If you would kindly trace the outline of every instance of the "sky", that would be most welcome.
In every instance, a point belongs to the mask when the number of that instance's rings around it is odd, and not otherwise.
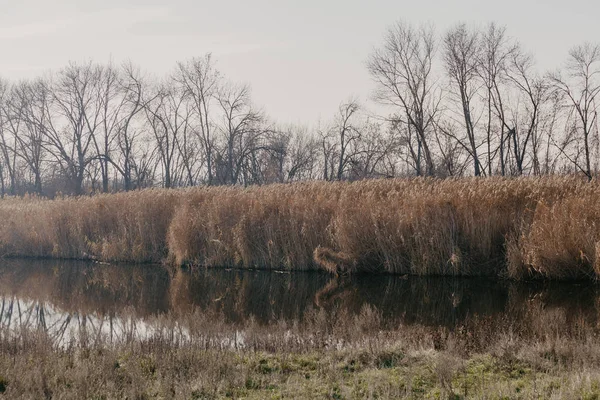
[[[600,1],[464,0],[445,1],[359,0],[223,0],[219,1],[189,0],[155,1],[121,0],[92,1],[88,0],[0,0],[0,77],[16,80],[35,77],[64,66],[70,61],[81,62],[89,60],[118,63],[129,59],[150,74],[160,76],[173,71],[176,62],[211,52],[216,59],[218,68],[230,81],[251,84],[254,102],[277,122],[310,124],[332,117],[340,103],[350,98],[357,98],[368,106],[375,87],[366,69],[366,61],[373,49],[381,43],[385,30],[398,20],[416,24],[433,24],[440,34],[459,22],[482,26],[492,21],[505,26],[509,35],[519,40],[524,48],[534,53],[540,70],[553,70],[563,65],[570,47],[587,41],[600,43]]]

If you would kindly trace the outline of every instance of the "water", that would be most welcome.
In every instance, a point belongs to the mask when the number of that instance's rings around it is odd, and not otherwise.
[[[81,262],[45,260],[2,260],[0,264],[0,328],[7,328],[13,332],[42,330],[61,345],[85,332],[87,337],[103,336],[115,340],[146,336],[157,329],[153,324],[157,317],[168,316],[175,319],[190,313],[204,313],[221,318],[231,324],[244,324],[251,317],[257,324],[268,325],[283,321],[302,321],[307,312],[321,309],[355,315],[369,305],[379,311],[385,328],[414,324],[455,329],[475,318],[488,320],[493,324],[525,324],[533,317],[548,316],[548,323],[569,326],[580,324],[597,328],[600,305],[600,287],[592,284],[566,283],[521,284],[487,279],[422,278],[393,276],[357,276],[350,278],[336,278],[320,273],[286,273],[263,271],[244,271],[229,269],[204,269],[192,272],[182,270],[170,271],[159,266],[109,265]]]

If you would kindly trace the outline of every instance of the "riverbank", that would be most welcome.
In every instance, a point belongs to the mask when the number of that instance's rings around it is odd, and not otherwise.
[[[483,321],[474,321],[455,330],[408,326],[385,331],[380,325],[376,310],[366,308],[361,316],[352,318],[316,313],[314,318],[295,324],[229,326],[218,319],[189,317],[186,329],[167,317],[158,317],[152,322],[162,327],[143,340],[131,338],[112,343],[108,337],[87,335],[85,328],[66,346],[55,346],[53,339],[40,331],[0,331],[0,397],[13,398],[175,398],[180,399],[253,398],[321,398],[338,399],[361,398],[495,399],[518,398],[595,399],[600,395],[600,342],[594,331],[582,326],[569,328],[547,325],[547,320],[537,320],[533,331],[520,330],[513,326],[490,326]]]
[[[597,279],[600,275],[600,185],[572,177],[508,178],[436,180],[432,179],[375,180],[346,183],[317,182],[244,188],[219,187],[166,190],[158,189],[98,196],[50,200],[9,198],[0,201],[0,254],[10,257],[82,258],[108,262],[164,262],[177,265],[299,270],[325,270],[335,273],[360,272],[384,272],[398,274],[464,276],[490,276],[517,279]]]

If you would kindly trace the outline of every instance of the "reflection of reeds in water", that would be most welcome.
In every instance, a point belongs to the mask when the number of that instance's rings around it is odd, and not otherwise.
[[[542,316],[561,315],[567,326],[576,326],[580,320],[593,327],[598,323],[597,304],[600,300],[600,290],[593,286],[553,285],[519,285],[478,279],[410,278],[384,276],[328,279],[326,275],[306,273],[294,274],[275,274],[266,272],[203,270],[192,273],[179,270],[172,274],[159,268],[95,265],[57,261],[53,265],[33,261],[23,262],[14,260],[4,264],[0,271],[0,295],[24,299],[82,315],[147,319],[154,315],[164,315],[175,320],[184,319],[191,322],[191,318],[220,319],[229,324],[245,325],[251,320],[265,327],[281,323],[305,323],[316,315],[332,314],[337,318],[345,315],[349,318],[359,317],[365,307],[377,310],[381,318],[381,326],[389,328],[401,325],[420,325],[454,330],[475,320],[486,320],[493,324],[503,324],[530,332]]]
[[[238,271],[202,270],[192,273],[177,271],[172,279],[169,292],[172,309],[192,311],[197,309],[221,314],[230,322],[242,322],[251,318],[263,324],[267,324],[282,320],[301,320],[305,311],[313,306],[313,302],[316,292],[328,281],[326,276],[315,274],[278,274],[261,271]]]
[[[178,269],[169,271],[160,267],[138,266],[118,266],[62,261],[6,260],[0,266],[0,295],[48,304],[68,312],[91,315],[126,315],[138,320],[161,314],[178,316],[203,314],[217,316],[229,323],[243,324],[250,319],[266,326],[284,321],[301,323],[312,312],[341,312],[353,316],[359,315],[365,307],[377,309],[382,318],[382,324],[389,327],[400,324],[457,327],[476,316],[499,321],[511,320],[515,324],[526,325],[532,316],[526,312],[534,304],[542,311],[563,310],[568,322],[577,315],[595,326],[598,320],[600,289],[593,285],[555,284],[521,284],[478,278],[461,279],[404,277],[384,275],[331,278],[326,274],[310,273],[280,274],[262,271],[207,269],[190,272]]]
[[[2,260],[0,267],[0,294],[43,303],[47,302],[66,311],[87,314],[113,315],[127,309],[134,309],[137,318],[160,312],[167,312],[166,294],[169,283],[168,273],[161,267],[103,265],[91,263],[56,260]]]
[[[462,342],[468,351],[485,350],[489,345],[486,339],[499,339],[506,335],[523,340],[541,340],[549,337],[578,339],[596,337],[600,332],[598,309],[600,297],[599,293],[566,303],[545,302],[544,298],[552,294],[547,292],[527,293],[518,288],[509,288],[510,298],[504,303],[498,302],[497,309],[484,309],[468,311],[452,310],[455,306],[451,298],[441,298],[437,301],[425,300],[426,305],[418,305],[425,299],[419,298],[390,310],[391,305],[380,299],[365,301],[356,290],[341,290],[343,284],[336,283],[325,286],[328,291],[338,293],[333,298],[336,303],[315,307],[306,307],[298,318],[275,317],[259,313],[242,314],[253,308],[245,305],[238,309],[239,304],[213,307],[210,299],[205,303],[189,309],[173,309],[166,313],[142,316],[130,307],[124,307],[117,312],[105,314],[62,309],[49,302],[22,299],[15,296],[0,294],[0,330],[7,329],[6,334],[13,338],[30,331],[40,330],[48,333],[61,346],[68,345],[71,335],[85,335],[84,340],[102,341],[106,334],[119,343],[146,340],[158,335],[163,340],[182,342],[202,342],[206,346],[228,347],[233,346],[271,346],[268,342],[272,339],[282,345],[294,341],[296,348],[305,350],[344,343],[350,344],[364,341],[367,333],[380,334],[393,342],[393,336],[421,330],[428,333],[432,341],[447,341],[449,337]],[[407,302],[402,297],[396,303]]]
[[[234,314],[245,310],[199,306],[191,310],[175,309],[162,315],[148,316],[141,320],[128,310],[120,315],[95,316],[58,310],[48,305],[2,296],[2,313],[0,317],[0,339],[18,338],[30,331],[42,331],[52,335],[48,338],[63,346],[69,344],[69,334],[77,345],[103,345],[103,340],[110,338],[110,342],[128,343],[160,341],[174,347],[190,342],[205,348],[240,348],[273,351],[309,351],[317,349],[352,346],[370,341],[392,344],[401,339],[405,343],[425,343],[441,350],[449,348],[469,353],[487,351],[507,339],[524,343],[537,343],[549,340],[574,340],[587,342],[597,340],[600,329],[598,325],[597,304],[587,307],[581,302],[556,305],[547,303],[542,299],[549,294],[542,292],[528,294],[517,288],[510,288],[514,299],[509,299],[504,310],[490,310],[445,316],[453,306],[452,299],[429,300],[429,304],[417,305],[421,298],[409,305],[399,307],[404,313],[396,319],[390,318],[390,311],[376,306],[389,307],[384,300],[368,302],[357,298],[357,291],[348,291],[338,298],[355,305],[339,303],[332,307],[307,308],[300,319],[289,320],[282,318],[260,320],[261,316]],[[433,313],[429,316],[420,314],[428,311]],[[39,315],[43,309],[46,317]],[[406,300],[399,297],[398,303]],[[68,329],[66,336],[63,328]]]

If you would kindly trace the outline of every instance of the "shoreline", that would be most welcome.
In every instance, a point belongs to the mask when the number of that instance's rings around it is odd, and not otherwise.
[[[391,330],[382,328],[376,310],[366,308],[359,316],[331,315],[320,312],[301,324],[280,324],[262,326],[249,322],[243,325],[229,325],[218,319],[189,316],[184,323],[194,336],[182,336],[181,328],[166,316],[155,321],[163,327],[144,339],[125,339],[111,343],[106,336],[96,337],[81,331],[77,341],[62,347],[55,346],[50,337],[42,332],[19,331],[15,337],[5,328],[0,329],[0,394],[10,397],[111,398],[316,398],[496,398],[596,398],[600,395],[599,338],[592,327],[551,327],[545,317],[532,316],[531,326],[519,328],[512,325],[492,326],[483,319],[476,319],[456,330],[418,326],[400,326]],[[244,346],[233,345],[243,339]]]
[[[56,261],[77,262],[119,267],[138,266],[160,267],[168,271],[175,271],[180,270],[186,272],[197,273],[206,270],[218,270],[236,272],[248,272],[290,274],[317,274],[334,278],[347,279],[357,279],[376,276],[391,277],[408,280],[412,278],[427,278],[445,280],[449,279],[468,280],[487,280],[494,282],[520,283],[527,285],[534,285],[548,283],[567,284],[600,285],[600,280],[596,279],[577,278],[551,279],[538,276],[529,277],[525,279],[514,279],[505,276],[485,275],[453,275],[431,274],[427,275],[411,274],[399,274],[383,271],[370,272],[360,271],[350,274],[333,274],[325,269],[294,269],[249,267],[233,266],[208,266],[188,264],[174,265],[167,262],[158,262],[104,261],[88,258],[60,258],[49,256],[0,256],[0,260],[6,260],[17,261],[21,260],[32,261]]]

